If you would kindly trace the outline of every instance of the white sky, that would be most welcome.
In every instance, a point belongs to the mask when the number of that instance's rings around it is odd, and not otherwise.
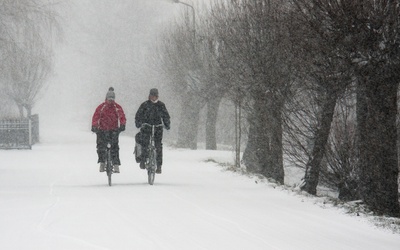
[[[364,218],[348,215],[342,210],[318,204],[316,199],[303,197],[261,181],[256,184],[255,179],[225,171],[214,163],[204,161],[211,158],[221,162],[231,162],[233,157],[230,151],[196,151],[165,148],[163,173],[156,176],[154,187],[148,185],[146,173],[134,162],[133,147],[133,138],[122,135],[120,141],[121,173],[113,175],[113,187],[108,187],[106,173],[99,173],[95,148],[95,135],[88,131],[85,125],[68,124],[70,130],[61,130],[51,126],[42,128],[42,142],[29,150],[1,150],[0,155],[3,163],[0,167],[0,239],[0,248],[9,250],[26,249],[34,250],[77,249],[224,249],[339,250],[352,249],[356,250],[399,249],[400,236],[375,227]]]
[[[108,87],[113,86],[116,90],[116,100],[126,105],[131,104],[132,100],[137,100],[137,105],[147,98],[148,92],[157,77],[154,73],[145,75],[149,69],[146,60],[145,54],[149,49],[153,49],[152,42],[159,37],[164,26],[174,21],[173,15],[185,6],[166,0],[65,0],[59,5],[60,23],[64,33],[62,42],[55,45],[54,73],[50,79],[47,89],[38,101],[33,111],[42,115],[50,114],[55,117],[75,119],[80,120],[90,116],[92,111],[105,97]]]

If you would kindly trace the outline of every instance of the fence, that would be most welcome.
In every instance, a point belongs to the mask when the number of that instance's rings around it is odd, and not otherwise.
[[[39,119],[38,115],[33,115],[28,118],[18,119],[14,119],[0,120],[0,149],[31,149],[33,144],[39,142]]]

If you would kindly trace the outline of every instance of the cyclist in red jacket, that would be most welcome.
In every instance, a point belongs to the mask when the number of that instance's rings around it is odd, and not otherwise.
[[[100,163],[100,172],[105,172],[105,166],[106,150],[107,142],[110,141],[111,143],[111,154],[114,170],[115,173],[119,173],[119,166],[121,165],[119,157],[119,148],[118,141],[119,133],[125,130],[126,118],[123,110],[121,106],[115,102],[115,97],[114,88],[110,87],[106,95],[106,99],[104,103],[100,104],[96,109],[92,118],[92,127],[91,131],[97,134],[97,145],[98,163]]]

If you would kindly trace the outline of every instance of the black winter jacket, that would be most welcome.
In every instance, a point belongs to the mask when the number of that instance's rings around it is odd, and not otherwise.
[[[143,123],[147,123],[151,125],[156,125],[164,123],[164,125],[168,130],[170,127],[170,116],[168,112],[164,103],[160,101],[158,101],[154,103],[152,101],[148,100],[143,103],[140,106],[135,116],[135,124],[137,128],[141,127]]]

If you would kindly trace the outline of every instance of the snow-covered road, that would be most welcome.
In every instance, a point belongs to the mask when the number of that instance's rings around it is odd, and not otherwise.
[[[68,133],[60,134],[49,130],[40,144],[34,146],[32,150],[0,150],[1,165],[0,170],[0,244],[1,249],[161,249],[269,249],[305,250],[386,249],[400,249],[400,236],[376,228],[359,217],[352,217],[334,208],[323,208],[313,203],[312,199],[307,199],[263,182],[255,183],[254,179],[226,171],[206,159],[213,159],[225,162],[233,160],[233,153],[224,151],[194,151],[165,148],[163,174],[157,175],[154,186],[148,185],[146,173],[133,161],[133,138],[125,136],[120,138],[121,173],[113,175],[113,187],[108,187],[105,173],[99,173],[95,148],[95,135],[82,130],[71,129]]]

